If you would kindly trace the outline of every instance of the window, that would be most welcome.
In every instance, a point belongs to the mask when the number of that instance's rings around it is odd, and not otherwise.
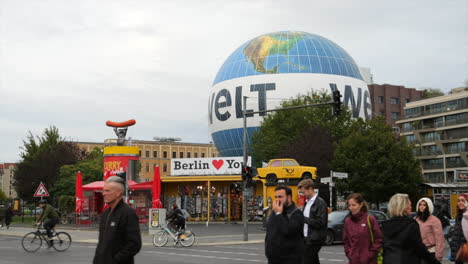
[[[392,120],[398,120],[399,118],[399,112],[392,112],[391,115]]]
[[[157,153],[158,155],[157,151],[153,151],[153,157],[156,158],[157,158]]]
[[[380,113],[380,116],[385,116],[385,112],[383,111],[378,112]]]
[[[393,104],[399,104],[399,98],[395,97],[391,97],[390,99],[390,103]]]
[[[187,152],[187,158],[191,158],[191,153],[189,152]]]
[[[195,158],[198,158],[198,153],[195,152],[194,155]]]
[[[164,151],[163,154],[163,158],[167,158],[168,156],[168,155],[167,151]]]
[[[272,162],[270,166],[271,167],[281,167],[282,165],[282,161],[280,160],[276,160]]]
[[[204,158],[205,157],[205,153],[201,153],[201,157]]]
[[[378,102],[383,104],[384,102],[384,96],[378,96]]]
[[[409,103],[410,101],[411,100],[407,98],[406,101],[406,103]]]
[[[184,158],[184,153],[182,152],[179,153],[179,158]]]
[[[167,164],[163,164],[163,172],[167,172]]]
[[[139,152],[138,156],[141,157],[141,150],[139,150]]]
[[[150,151],[146,150],[145,153],[145,155],[148,159],[149,157],[150,153],[149,155]]]
[[[146,172],[149,172],[149,163],[146,163]],[[149,151],[148,150],[148,152],[149,152]]]
[[[176,158],[176,152],[172,152],[172,158]]]
[[[297,166],[299,165],[292,160],[285,160],[284,163],[285,168],[287,166]]]

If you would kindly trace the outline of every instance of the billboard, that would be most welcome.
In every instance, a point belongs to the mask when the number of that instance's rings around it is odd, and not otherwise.
[[[218,157],[214,158],[193,158],[175,159],[171,159],[171,176],[181,176],[204,175],[240,175],[243,161],[243,157]],[[250,166],[251,162],[251,157],[248,157],[247,166]]]

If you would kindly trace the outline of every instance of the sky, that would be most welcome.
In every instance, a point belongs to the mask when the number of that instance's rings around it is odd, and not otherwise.
[[[453,88],[463,86],[468,77],[468,0],[404,0],[384,1],[366,0],[354,1],[346,0],[308,1],[204,0],[139,1],[99,0],[1,0],[0,6],[0,163],[20,161],[21,146],[30,132],[39,137],[47,127],[56,126],[64,139],[75,141],[98,142],[115,137],[113,130],[105,125],[106,120],[121,121],[136,119],[137,124],[129,129],[127,135],[135,139],[150,140],[154,137],[181,137],[184,142],[208,143],[212,140],[208,127],[208,98],[216,73],[229,55],[245,42],[262,34],[283,30],[302,31],[320,35],[338,44],[350,54],[359,66],[370,67],[376,84],[386,83],[415,88],[437,88],[446,92]]]

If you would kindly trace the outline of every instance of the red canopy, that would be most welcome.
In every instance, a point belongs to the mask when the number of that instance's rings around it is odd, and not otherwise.
[[[103,189],[104,185],[104,181],[96,181],[91,183],[90,183],[83,186],[82,189],[88,191],[97,191],[97,190],[101,191]],[[141,190],[148,189],[149,191],[150,187],[149,182],[139,183],[133,182],[135,181],[130,180],[129,183],[129,189],[132,190]],[[145,187],[146,185],[146,189]]]
[[[82,202],[83,196],[82,175],[80,171],[77,172],[75,191],[76,201],[75,213],[81,213],[83,209],[83,200]]]
[[[161,201],[160,202],[161,186],[160,175],[159,166],[155,166],[154,169],[154,176],[152,188],[152,208],[161,208],[163,207]]]
[[[130,186],[130,190],[151,190],[153,183],[153,181],[150,181],[146,182],[136,183]]]

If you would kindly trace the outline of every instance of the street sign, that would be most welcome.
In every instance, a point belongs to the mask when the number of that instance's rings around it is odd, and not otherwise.
[[[333,172],[333,177],[340,178],[348,178],[348,173],[340,172]]]
[[[41,182],[39,186],[35,192],[34,195],[34,197],[48,197],[49,195],[49,194],[43,183]]]
[[[330,187],[335,187],[335,182],[331,182],[329,183]]]
[[[320,179],[321,183],[330,183],[331,182],[331,178],[329,177],[325,177]]]

